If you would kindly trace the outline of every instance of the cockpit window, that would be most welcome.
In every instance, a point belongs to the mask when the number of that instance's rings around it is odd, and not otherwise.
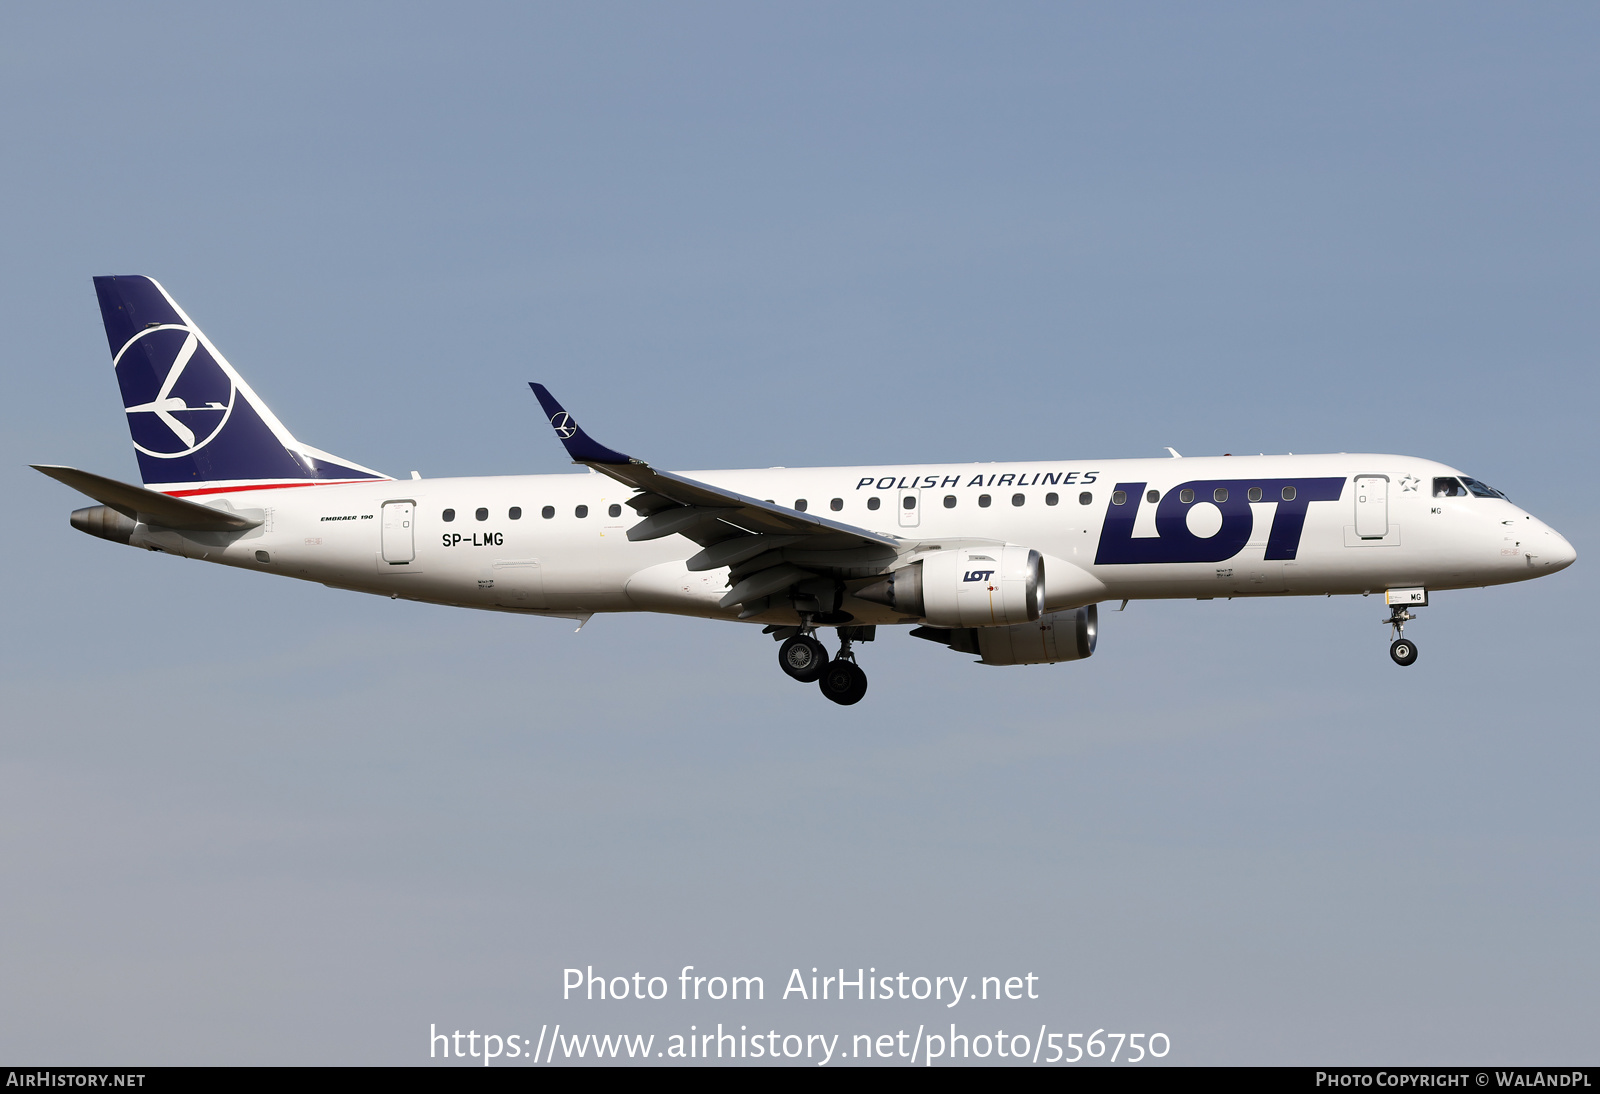
[[[1457,479],[1448,477],[1438,477],[1433,480],[1433,496],[1437,498],[1452,497],[1466,497],[1466,490]]]
[[[1505,495],[1501,492],[1476,479],[1464,477],[1461,480],[1473,496],[1483,498],[1496,498],[1505,499]]]

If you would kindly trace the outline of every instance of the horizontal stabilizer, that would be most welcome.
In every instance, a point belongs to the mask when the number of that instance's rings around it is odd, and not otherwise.
[[[73,468],[51,465],[29,465],[42,473],[133,519],[177,530],[194,531],[243,531],[259,525],[262,521],[185,500]]]

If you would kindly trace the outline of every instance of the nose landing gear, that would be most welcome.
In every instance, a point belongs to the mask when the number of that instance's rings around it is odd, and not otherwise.
[[[1390,656],[1397,665],[1410,666],[1417,660],[1418,652],[1415,643],[1403,637],[1404,624],[1417,618],[1404,605],[1392,605],[1390,616],[1383,622],[1392,628],[1393,640],[1390,647]]]

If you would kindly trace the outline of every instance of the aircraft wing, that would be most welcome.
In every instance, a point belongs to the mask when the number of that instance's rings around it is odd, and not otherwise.
[[[907,545],[897,537],[802,512],[654,468],[644,462],[594,442],[542,384],[529,384],[574,463],[585,465],[639,491],[628,503],[644,518],[626,532],[632,542],[680,534],[705,548],[687,562],[690,571],[730,567],[730,592],[722,599],[722,606],[744,605],[743,616],[755,615],[766,609],[767,599],[815,577],[865,577],[883,572]]]
[[[243,531],[261,524],[261,520],[246,517],[73,468],[54,465],[29,465],[35,469],[132,519],[179,530],[208,531]]]

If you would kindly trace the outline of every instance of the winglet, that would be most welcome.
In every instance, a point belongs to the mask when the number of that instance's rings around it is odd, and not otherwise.
[[[544,386],[531,381],[529,385],[537,397],[553,428],[574,462],[586,464],[592,463],[611,464],[635,464],[643,462],[603,446],[589,437]]]

